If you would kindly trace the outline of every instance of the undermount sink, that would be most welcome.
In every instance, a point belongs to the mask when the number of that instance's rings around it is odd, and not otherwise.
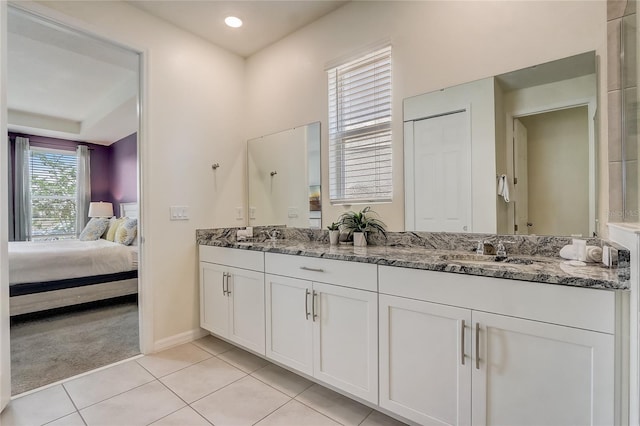
[[[536,261],[532,259],[513,257],[500,257],[493,255],[483,255],[472,253],[456,253],[454,254],[448,254],[440,256],[440,259],[446,261],[462,261],[478,263],[503,263],[527,265],[534,264]]]

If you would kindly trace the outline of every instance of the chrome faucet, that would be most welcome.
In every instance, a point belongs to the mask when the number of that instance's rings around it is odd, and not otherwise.
[[[507,257],[507,253],[506,248],[504,244],[512,244],[512,242],[508,242],[499,241],[496,250],[496,256],[499,257]]]
[[[275,242],[280,234],[280,230],[279,232],[277,229],[273,229],[269,231],[263,231],[263,233],[267,235],[272,242]]]

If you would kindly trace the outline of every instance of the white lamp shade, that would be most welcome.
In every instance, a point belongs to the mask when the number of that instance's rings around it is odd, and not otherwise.
[[[88,216],[91,217],[113,217],[113,207],[112,203],[108,202],[91,202],[89,207],[89,211]]]

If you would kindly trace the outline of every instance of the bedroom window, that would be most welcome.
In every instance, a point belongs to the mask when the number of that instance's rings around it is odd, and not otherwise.
[[[75,152],[52,150],[32,147],[30,153],[30,176],[31,208],[31,234],[33,240],[55,238],[60,239],[76,237],[76,202],[77,166],[77,157]]]
[[[355,60],[328,70],[329,120],[329,169],[330,199],[333,204],[348,204],[362,202],[383,202],[392,200],[392,151],[391,112],[392,80],[391,45]]]

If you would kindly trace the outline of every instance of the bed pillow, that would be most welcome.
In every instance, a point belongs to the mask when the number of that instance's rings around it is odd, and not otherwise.
[[[124,218],[118,218],[120,219],[113,218],[109,221],[109,225],[106,231],[104,238],[109,241],[115,241],[115,237],[117,230],[127,218],[126,217]]]
[[[109,224],[109,218],[100,218],[96,217],[90,219],[90,220],[82,231],[79,237],[79,241],[94,241],[99,239],[102,235],[106,229]]]
[[[115,242],[125,245],[130,245],[135,240],[137,233],[137,219],[126,219],[118,228],[115,235]]]

